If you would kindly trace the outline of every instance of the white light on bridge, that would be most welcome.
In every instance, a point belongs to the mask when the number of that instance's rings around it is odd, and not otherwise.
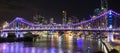
[[[110,25],[109,27],[111,30],[112,26],[112,25]]]

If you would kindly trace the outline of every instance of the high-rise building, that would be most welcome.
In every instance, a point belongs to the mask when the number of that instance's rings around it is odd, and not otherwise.
[[[98,16],[100,14],[101,10],[100,8],[96,8],[94,11],[94,16]]]
[[[101,14],[105,13],[106,12],[108,11],[108,0],[101,0]],[[104,21],[103,24],[104,24],[104,27],[108,27],[108,21],[110,20],[108,19],[108,15],[104,16]],[[103,21],[103,20],[102,21]]]
[[[101,9],[108,9],[108,0],[101,0]]]
[[[77,17],[73,16],[72,17],[72,22],[75,23],[79,22],[79,19]]]
[[[106,0],[99,0],[101,1],[101,5],[100,8],[96,8],[94,11],[94,16],[93,14],[92,18],[96,18],[96,16],[98,16],[108,11],[108,1]],[[108,21],[108,16],[106,15],[105,14],[104,18],[99,20],[101,23],[98,22],[98,25],[95,26],[103,25],[101,26],[106,27],[107,27],[108,23],[107,25]],[[103,22],[103,20],[104,20],[104,21]]]
[[[50,20],[50,24],[53,24],[54,22],[54,18],[50,18],[49,22]]]
[[[33,17],[33,22],[36,24],[43,24],[45,20],[45,17],[44,17],[40,15],[36,15],[34,16]]]
[[[72,16],[68,18],[68,22],[66,23],[70,24],[79,22],[79,19],[77,17],[73,16]]]
[[[105,12],[107,12],[108,8],[108,1],[106,0],[101,0],[101,7],[100,8],[96,8],[94,11],[94,14],[93,19],[95,15],[96,16],[97,16]]]
[[[62,24],[67,24],[67,12],[66,11],[62,11],[63,18],[62,19]]]
[[[73,22],[72,18],[70,16],[68,19],[68,23],[66,24],[72,24]]]
[[[43,25],[44,23],[45,25],[49,23],[48,22],[45,18]]]

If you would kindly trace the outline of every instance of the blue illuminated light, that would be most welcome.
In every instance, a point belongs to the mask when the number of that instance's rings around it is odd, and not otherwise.
[[[51,32],[55,32],[55,31],[52,27]]]
[[[110,15],[112,15],[112,11],[110,9],[109,14]]]
[[[107,12],[109,13],[108,16],[108,28],[112,28],[112,19],[113,21],[112,16],[112,11],[110,10]]]
[[[82,39],[78,39],[77,42],[78,48],[82,48],[82,42],[83,40]]]
[[[56,53],[56,48],[52,47],[51,49],[51,53]]]
[[[109,28],[112,28],[112,25],[109,25]]]
[[[109,16],[109,18],[112,18],[112,16]]]

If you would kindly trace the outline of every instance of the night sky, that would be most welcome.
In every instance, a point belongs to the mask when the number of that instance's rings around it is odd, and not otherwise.
[[[71,16],[75,16],[79,18],[80,19],[84,18],[88,18],[90,16],[88,15],[93,15],[93,12],[95,8],[100,8],[100,0],[0,0],[0,17],[6,21],[9,21],[15,18],[16,17],[22,17],[28,20],[31,20],[32,16],[37,15],[35,14],[39,14],[45,17],[46,18],[50,18],[54,17],[56,20],[56,22],[60,22],[57,20],[61,20],[62,18],[62,12],[63,10],[67,11],[68,17]],[[115,11],[120,13],[120,4],[119,0],[109,0],[108,3],[109,9],[111,9]]]

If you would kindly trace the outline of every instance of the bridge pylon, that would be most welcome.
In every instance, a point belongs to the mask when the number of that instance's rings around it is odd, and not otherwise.
[[[1,32],[1,37],[6,38],[8,37],[8,32]]]
[[[112,11],[110,9],[108,12],[108,28],[111,29],[114,27],[111,25],[113,25],[112,20]],[[114,41],[114,37],[112,32],[108,32],[108,43],[110,41]]]
[[[17,38],[19,38],[23,37],[23,32],[16,32],[15,34]]]
[[[20,28],[19,24],[20,22],[18,21],[22,19],[18,17],[16,19],[16,24],[15,22],[16,26],[15,24],[16,29],[15,27],[16,33],[15,31],[16,38],[23,37],[23,32],[18,32],[19,28],[20,30],[19,26]]]

